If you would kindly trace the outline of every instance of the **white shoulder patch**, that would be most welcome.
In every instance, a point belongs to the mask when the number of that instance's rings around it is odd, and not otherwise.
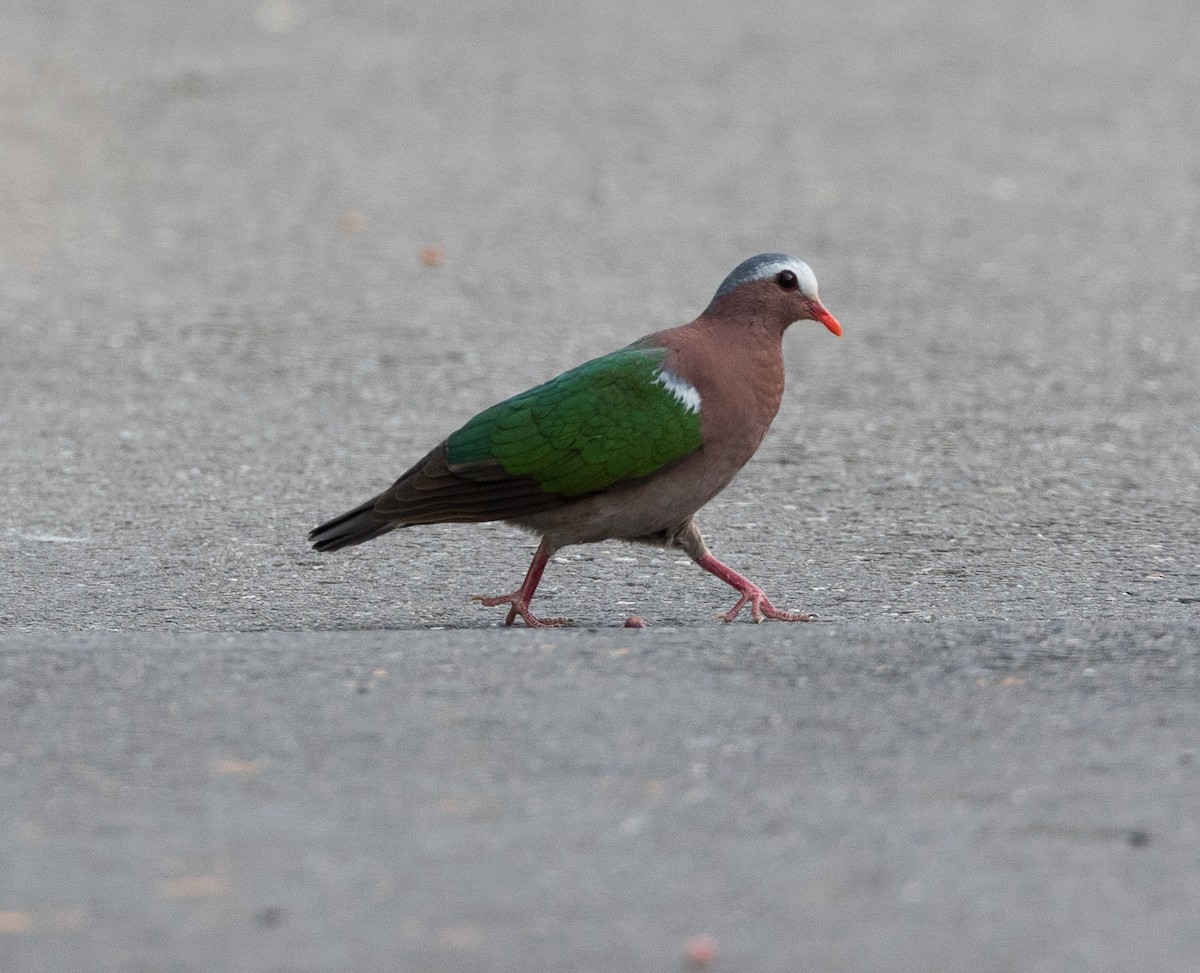
[[[660,367],[655,374],[656,381],[669,391],[674,398],[690,411],[699,414],[701,404],[701,395],[695,387],[665,367]]]

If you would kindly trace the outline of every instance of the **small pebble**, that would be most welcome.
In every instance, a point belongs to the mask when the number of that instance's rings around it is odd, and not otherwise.
[[[639,616],[634,615],[627,617],[624,623],[624,628],[634,628],[639,629],[647,627],[647,623]]]
[[[698,970],[705,969],[715,962],[718,952],[718,944],[716,938],[707,934],[692,936],[685,945],[685,959],[690,968]]]
[[[422,246],[419,252],[419,260],[422,265],[428,267],[436,267],[441,266],[445,259],[445,250],[441,246],[433,245]]]

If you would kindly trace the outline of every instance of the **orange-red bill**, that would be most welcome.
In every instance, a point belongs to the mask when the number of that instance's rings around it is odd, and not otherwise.
[[[812,301],[812,308],[813,318],[821,323],[832,333],[836,336],[842,336],[842,327],[835,317],[818,301]]]

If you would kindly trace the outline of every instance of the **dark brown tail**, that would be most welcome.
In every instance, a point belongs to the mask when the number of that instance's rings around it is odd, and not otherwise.
[[[322,524],[311,531],[308,537],[314,549],[321,552],[333,551],[365,542],[404,525],[400,521],[386,519],[375,512],[377,497]]]
[[[447,445],[444,441],[400,477],[389,489],[355,508],[315,528],[308,536],[316,551],[333,551],[365,542],[397,528],[433,523],[480,523],[528,515],[561,506],[573,499],[548,493],[531,477],[509,475],[496,461],[482,462],[467,468],[451,468],[447,456]]]

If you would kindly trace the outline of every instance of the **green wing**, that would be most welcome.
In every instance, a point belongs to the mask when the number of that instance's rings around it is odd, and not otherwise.
[[[625,480],[644,477],[701,447],[698,394],[688,402],[687,387],[663,368],[664,349],[626,348],[586,363],[528,391],[501,402],[478,415],[447,439],[447,459],[451,471],[470,478],[472,471],[494,470],[497,465],[510,475],[533,478],[546,493],[570,497],[596,492]]]

